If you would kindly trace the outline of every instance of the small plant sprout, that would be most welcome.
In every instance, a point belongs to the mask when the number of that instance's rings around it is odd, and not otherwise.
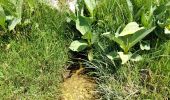
[[[119,33],[120,27],[118,30],[115,34],[111,34],[111,32],[107,32],[102,34],[104,36],[116,42],[123,50],[123,52],[119,52],[116,54],[118,54],[120,59],[122,60],[122,64],[124,64],[129,60],[131,59],[132,55],[132,54],[133,53],[129,52],[132,47],[139,42],[147,35],[152,32],[155,28],[156,27],[153,27],[149,29],[147,29],[143,27],[139,27],[139,25],[135,22],[132,22],[128,23],[125,27],[122,32]],[[114,57],[111,56],[113,55],[109,55],[112,54],[113,53],[108,54],[109,58],[115,58],[115,54]]]

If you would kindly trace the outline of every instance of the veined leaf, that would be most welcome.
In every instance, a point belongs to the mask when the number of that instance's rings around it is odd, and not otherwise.
[[[131,22],[127,24],[123,30],[119,35],[119,36],[123,36],[133,34],[137,31],[142,30],[140,29],[144,29],[144,27],[139,27],[139,25],[135,22]]]
[[[86,34],[86,33],[91,31],[90,23],[91,19],[83,16],[78,16],[77,20],[76,21],[76,29],[80,31],[82,35]]]
[[[140,41],[141,40],[147,35],[153,31],[156,27],[153,27],[149,29],[144,29],[140,30],[133,34],[133,36],[129,38],[129,43],[128,47],[130,48]]]
[[[88,46],[87,42],[78,40],[76,40],[72,42],[69,48],[73,51],[77,51],[78,52],[83,50]]]

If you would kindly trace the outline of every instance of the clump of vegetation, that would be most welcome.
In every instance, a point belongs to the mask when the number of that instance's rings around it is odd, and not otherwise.
[[[101,99],[107,100],[136,99],[169,99],[170,91],[169,81],[170,51],[169,45],[170,43],[170,4],[169,0],[89,0],[78,0],[72,4],[74,5],[69,10],[69,4],[63,4],[62,9],[54,8],[51,7],[42,0],[0,0],[0,64],[0,96],[4,99],[45,99],[58,99],[59,93],[59,84],[62,80],[61,75],[64,69],[63,67],[68,60],[77,61],[86,65],[89,69],[89,75],[96,78],[98,85],[98,91],[102,95]],[[64,2],[61,0],[61,4]],[[70,51],[68,54],[68,48]]]
[[[8,28],[8,21],[5,20],[5,25],[6,31],[0,25],[0,32],[2,32],[5,34],[0,36],[0,98],[6,100],[15,99],[15,100],[19,99],[44,100],[49,100],[59,99],[60,91],[59,87],[62,80],[61,73],[63,72],[64,66],[68,60],[67,46],[66,44],[70,42],[70,40],[65,33],[66,19],[65,13],[57,11],[48,6],[41,3],[36,3],[36,6],[31,6],[31,1],[29,5],[27,0],[22,2],[21,22],[16,24],[13,30],[10,31]],[[4,10],[5,14],[9,14],[12,16],[10,13],[6,12],[6,6],[2,5]],[[0,0],[0,1],[6,2],[9,0]],[[26,20],[30,22],[25,25]],[[22,0],[17,0],[15,1],[19,2]],[[11,0],[12,3],[16,0]],[[8,7],[16,7],[14,6],[7,6]],[[14,11],[16,10],[11,10]]]

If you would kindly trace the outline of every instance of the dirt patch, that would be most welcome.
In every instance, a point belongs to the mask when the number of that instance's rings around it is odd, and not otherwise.
[[[97,97],[97,93],[95,92],[96,86],[95,81],[91,78],[90,78],[86,75],[85,75],[81,73],[85,70],[82,68],[81,68],[77,70],[73,73],[74,72],[69,73],[71,74],[71,76],[67,75],[70,76],[66,78],[63,83],[61,89],[62,94],[61,99],[62,100],[95,100]]]

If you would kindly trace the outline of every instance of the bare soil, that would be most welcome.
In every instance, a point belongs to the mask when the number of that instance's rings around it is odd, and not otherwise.
[[[69,73],[68,77],[66,78],[65,79],[63,83],[62,82],[61,91],[62,93],[61,100],[96,100],[97,96],[97,92],[95,91],[96,87],[96,83],[95,83],[94,79],[93,79],[82,73],[85,70],[82,68],[79,69],[73,72]]]

